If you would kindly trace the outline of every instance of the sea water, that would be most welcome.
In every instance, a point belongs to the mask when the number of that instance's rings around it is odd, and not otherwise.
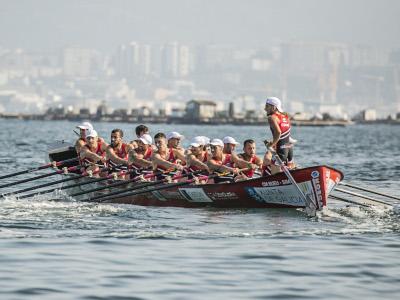
[[[310,219],[299,209],[196,209],[145,207],[130,205],[83,203],[71,200],[60,200],[59,195],[51,194],[22,200],[12,196],[0,198],[0,299],[268,299],[398,299],[400,292],[400,216],[381,208],[369,209],[332,200],[317,218]],[[378,191],[399,196],[400,170],[400,127],[385,125],[356,125],[344,127],[293,127],[293,135],[298,141],[295,147],[295,160],[301,166],[328,165],[343,171],[347,182]],[[6,174],[44,164],[48,146],[57,140],[75,141],[74,127],[78,124],[64,121],[34,121],[0,120],[0,174]],[[262,155],[265,150],[262,141],[272,136],[267,126],[221,126],[169,125],[149,125],[152,135],[158,132],[178,131],[186,137],[182,145],[187,146],[190,139],[197,135],[221,138],[229,134],[241,142],[248,138],[256,139],[258,155]],[[113,128],[123,128],[126,140],[133,140],[135,124],[118,123],[93,123],[96,129],[107,141]],[[3,193],[55,180],[50,177],[0,190]],[[22,175],[17,177],[0,180],[0,185],[32,176]]]

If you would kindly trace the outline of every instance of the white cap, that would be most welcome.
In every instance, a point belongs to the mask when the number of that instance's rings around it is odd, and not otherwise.
[[[266,104],[269,104],[276,107],[279,112],[283,112],[282,106],[281,104],[281,100],[279,98],[275,97],[268,97],[266,100]]]
[[[141,140],[139,141],[143,142],[143,144],[147,145],[151,145],[152,143],[152,137],[148,134],[142,134],[144,135],[140,136],[138,140]]]
[[[93,125],[91,123],[87,122],[84,122],[82,123],[75,128],[78,128],[88,130],[93,130]]]
[[[91,137],[98,137],[97,131],[93,129],[89,129],[86,135],[86,138]]]
[[[195,136],[190,144],[190,146],[197,147],[204,145],[205,145],[205,140],[203,136],[196,136],[196,138]]]
[[[217,146],[224,147],[224,144],[222,140],[218,139],[214,139],[212,140],[211,140],[210,144],[214,146]]]
[[[167,140],[172,139],[170,138],[184,139],[184,136],[177,132],[169,132],[166,136]]]
[[[206,145],[210,143],[210,138],[209,138],[205,136],[201,136],[199,137],[203,139],[203,144],[201,145]]]
[[[223,143],[226,144],[230,144],[239,145],[239,144],[233,137],[227,136],[223,138]]]

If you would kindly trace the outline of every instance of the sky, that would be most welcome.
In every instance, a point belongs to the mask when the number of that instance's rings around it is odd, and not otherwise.
[[[336,42],[376,46],[380,48],[393,48],[400,47],[400,1],[393,0],[224,0],[79,0],[0,0],[0,46],[7,48],[22,48],[36,50],[50,50],[72,45],[94,48],[101,50],[113,50],[117,45],[133,41],[160,44],[171,41],[176,41],[192,45],[222,43],[244,46],[266,46],[275,45],[282,41]]]

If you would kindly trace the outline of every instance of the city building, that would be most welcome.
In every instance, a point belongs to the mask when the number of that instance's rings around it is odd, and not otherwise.
[[[215,117],[217,104],[215,102],[207,100],[192,100],[186,103],[186,111],[185,118],[191,120],[193,120],[197,122],[207,122],[211,119]]]

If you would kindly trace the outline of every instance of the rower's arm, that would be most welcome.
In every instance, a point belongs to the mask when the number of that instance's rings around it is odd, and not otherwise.
[[[184,151],[181,151],[177,149],[173,149],[172,151],[173,151],[175,157],[182,161],[182,164],[186,164],[186,158],[184,154]]]
[[[129,163],[135,163],[143,167],[147,168],[152,166],[152,162],[141,157],[141,155],[139,155],[133,150],[131,150],[129,156]]]
[[[262,167],[263,163],[263,161],[260,157],[256,156],[256,160],[255,163],[260,169]]]
[[[95,153],[92,152],[87,149],[83,149],[80,153],[80,156],[82,159],[87,158],[91,160],[96,162],[105,160],[104,159],[104,157],[100,156]]]
[[[111,146],[107,147],[107,157],[113,162],[117,164],[129,165],[128,164],[128,160],[124,159],[121,158],[116,155],[114,150],[113,150]]]
[[[191,154],[190,153],[187,157],[187,161],[190,166],[195,166],[203,170],[205,170],[209,171],[209,169],[206,163],[201,162],[199,159],[197,159],[195,155]]]
[[[221,165],[217,163],[212,159],[211,159],[207,161],[207,165],[211,171],[222,172],[235,172],[237,169],[222,165]]]
[[[257,167],[256,164],[253,164],[243,159],[237,155],[235,154],[236,155],[231,155],[231,159],[235,164],[237,167],[242,169],[249,168],[249,169],[251,168],[255,169]]]
[[[272,131],[273,137],[273,139],[271,143],[270,141],[270,146],[274,148],[277,144],[281,135],[281,131],[276,116],[270,116],[268,119],[269,124]]]
[[[85,144],[85,141],[81,140],[83,139],[78,139],[75,144],[75,149],[77,153],[80,153],[82,148]]]
[[[182,170],[183,168],[183,167],[177,164],[172,163],[168,161],[167,161],[161,157],[157,152],[156,154],[154,154],[152,159],[153,165],[154,166],[155,166],[159,165],[164,167],[165,168],[170,169],[174,168],[175,169]]]

